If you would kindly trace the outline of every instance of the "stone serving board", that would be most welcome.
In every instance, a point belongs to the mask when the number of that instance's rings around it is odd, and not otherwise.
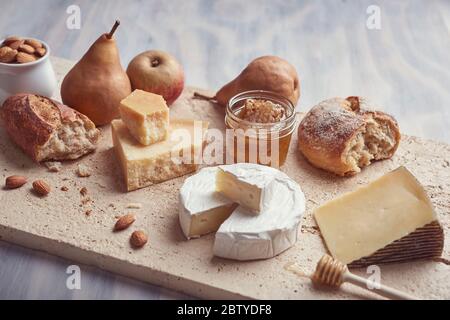
[[[52,192],[45,198],[38,197],[31,192],[31,183],[17,190],[0,189],[0,239],[47,252],[81,263],[98,266],[103,269],[203,298],[306,299],[346,299],[377,298],[375,294],[344,284],[340,290],[313,287],[307,278],[299,277],[284,269],[285,264],[294,262],[306,272],[312,271],[326,249],[311,213],[315,207],[345,192],[353,190],[402,165],[411,170],[426,188],[434,204],[447,237],[442,260],[413,262],[380,266],[382,283],[425,299],[450,299],[450,267],[447,262],[450,255],[449,231],[450,225],[450,145],[408,136],[403,137],[400,147],[393,159],[375,163],[356,176],[348,178],[340,178],[314,168],[297,152],[296,137],[292,142],[287,162],[282,170],[301,185],[307,199],[307,210],[298,233],[298,241],[294,247],[271,260],[240,262],[212,257],[213,234],[186,242],[178,223],[178,191],[186,176],[143,189],[127,193],[112,147],[110,127],[101,127],[102,137],[97,151],[76,161],[65,162],[60,173],[49,172],[46,167],[32,162],[9,139],[2,128],[0,131],[0,157],[1,179],[14,174],[25,175],[32,181],[39,178],[45,179],[52,187]],[[192,99],[193,89],[189,87],[171,108],[171,117],[186,117],[210,121],[212,127],[224,129],[222,108],[209,102]],[[116,233],[112,231],[116,217],[129,212],[135,213],[138,219],[129,229]],[[142,229],[148,232],[149,242],[144,248],[137,250],[131,248],[128,241],[132,230]],[[53,62],[59,80],[72,67],[73,62],[54,57]],[[92,175],[86,179],[78,177],[75,170],[80,162],[91,168]],[[127,203],[142,203],[142,209],[126,209]],[[369,276],[364,269],[352,271],[363,276]],[[88,195],[83,197],[78,190],[87,187]],[[69,191],[60,190],[65,185]]]

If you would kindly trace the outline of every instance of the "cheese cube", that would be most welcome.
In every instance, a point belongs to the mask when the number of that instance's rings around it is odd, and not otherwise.
[[[122,100],[119,108],[121,117],[133,137],[139,142],[144,145],[149,145],[166,139],[168,133],[169,123],[169,110],[162,96],[140,90],[134,90],[129,96]]]
[[[350,264],[354,266],[362,266],[379,263],[395,262],[429,257],[440,256],[443,246],[443,233],[431,203],[423,188],[411,173],[405,167],[400,167],[369,184],[354,191],[337,198],[317,208],[313,213],[328,248],[333,257],[345,264]]]
[[[123,173],[127,189],[129,191],[152,185],[196,171],[201,160],[204,140],[208,126],[208,122],[189,120],[172,120],[167,139],[163,141],[147,146],[138,143],[132,136],[122,120],[113,120],[111,124],[114,149],[118,157]]]

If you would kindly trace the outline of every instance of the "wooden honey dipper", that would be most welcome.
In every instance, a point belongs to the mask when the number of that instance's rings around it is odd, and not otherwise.
[[[367,284],[368,280],[350,273],[346,265],[334,259],[328,255],[324,255],[317,264],[316,269],[313,275],[308,276],[315,284],[335,287],[339,287],[346,282],[374,292],[386,298],[392,299],[411,300],[416,300],[417,298],[392,288],[380,284],[379,286],[372,289],[368,289]],[[300,276],[307,276],[300,271],[295,266],[291,264],[285,267]]]

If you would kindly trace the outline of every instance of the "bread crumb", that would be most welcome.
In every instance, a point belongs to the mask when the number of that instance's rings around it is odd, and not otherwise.
[[[91,176],[91,174],[88,167],[87,166],[82,164],[78,164],[77,171],[77,175],[80,177],[87,177]]]
[[[131,209],[140,209],[142,208],[142,204],[140,203],[128,203],[126,206],[126,208]]]
[[[62,168],[62,163],[58,161],[48,161],[44,163],[44,164],[50,172],[59,172]]]
[[[90,216],[92,212],[92,211],[93,210],[89,209],[85,211],[85,215],[88,216]]]
[[[59,189],[61,189],[61,191],[68,191],[69,190],[67,186],[63,186]]]
[[[82,205],[83,204],[84,205],[90,202],[92,200],[88,197],[84,198],[81,200]]]

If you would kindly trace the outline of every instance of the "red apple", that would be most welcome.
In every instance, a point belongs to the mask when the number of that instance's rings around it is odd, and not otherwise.
[[[131,83],[133,89],[139,89],[163,96],[169,106],[179,97],[184,87],[184,72],[182,67],[175,58],[166,52],[154,50],[150,50],[142,53],[132,59],[127,69],[127,73],[130,79]]]

